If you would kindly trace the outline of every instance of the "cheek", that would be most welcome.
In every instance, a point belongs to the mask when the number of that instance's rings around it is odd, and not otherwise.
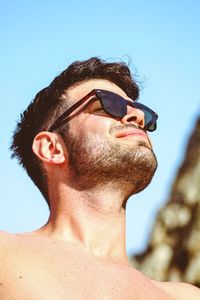
[[[153,146],[151,138],[147,132],[147,134],[148,140],[151,147],[153,150]]]
[[[104,116],[100,116],[88,114],[86,114],[83,116],[72,125],[74,129],[76,128],[77,133],[81,134],[81,135],[85,133],[92,133],[103,134],[107,135],[109,131],[109,130],[113,124],[113,119],[109,117]]]

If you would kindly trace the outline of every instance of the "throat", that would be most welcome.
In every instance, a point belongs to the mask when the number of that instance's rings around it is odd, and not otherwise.
[[[62,188],[62,194],[58,197],[54,197],[55,201],[52,200],[51,210],[49,219],[44,229],[49,234],[58,239],[78,245],[93,256],[100,258],[125,260],[126,254],[125,229],[126,213],[123,205],[124,199],[120,190],[111,188],[106,185],[102,190],[101,188],[88,191],[81,191],[67,188],[66,186]]]

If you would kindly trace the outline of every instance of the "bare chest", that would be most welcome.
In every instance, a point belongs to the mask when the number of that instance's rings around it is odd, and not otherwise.
[[[124,268],[96,263],[77,252],[57,251],[52,251],[49,249],[43,249],[40,253],[35,249],[29,252],[24,252],[8,258],[8,261],[3,263],[3,269],[0,276],[0,300],[63,300],[83,300],[87,299],[104,300],[121,299],[132,300],[155,300],[160,299],[165,300],[170,299],[161,291],[154,286],[149,280],[145,279],[143,275],[136,271]]]

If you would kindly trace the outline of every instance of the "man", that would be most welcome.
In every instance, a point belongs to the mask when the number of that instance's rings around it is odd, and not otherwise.
[[[200,299],[199,289],[186,284],[174,283],[161,283],[150,280],[130,265],[125,250],[125,214],[127,199],[132,195],[142,190],[149,184],[157,166],[156,158],[147,132],[156,130],[157,114],[137,101],[139,90],[126,65],[122,63],[107,63],[97,58],[92,58],[86,61],[76,62],[71,65],[46,88],[37,94],[35,98],[21,117],[14,135],[11,149],[44,196],[50,206],[50,216],[48,222],[41,228],[30,233],[18,234],[1,233],[0,244],[1,269],[0,276],[0,299],[4,300],[89,299],[162,300],[173,299]]]

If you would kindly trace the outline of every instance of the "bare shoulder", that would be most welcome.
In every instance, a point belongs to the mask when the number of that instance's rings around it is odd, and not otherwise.
[[[186,300],[190,299],[195,300],[200,300],[200,289],[192,285],[187,283],[177,282],[163,282],[153,281],[154,284],[158,287],[164,291],[169,295],[173,297],[174,300]]]
[[[11,237],[11,234],[5,231],[1,230],[0,231],[0,242],[2,239],[2,241],[9,237],[10,235]]]
[[[13,243],[15,239],[15,235],[7,232],[5,231],[0,230],[0,252],[1,252],[5,249],[6,245],[8,246],[10,242],[12,245],[12,241]]]
[[[26,248],[30,248],[29,244],[30,244],[28,239],[27,239],[26,235],[24,236],[19,234],[15,234],[4,231],[0,231],[0,259],[1,267],[3,262],[4,266],[6,264],[10,261],[17,258],[18,256],[21,261],[23,257],[23,255],[25,252]],[[24,246],[27,245],[27,247]]]
[[[15,247],[16,249],[16,239],[15,235],[4,231],[0,231],[0,255],[1,265],[2,263],[2,258],[3,258],[9,254],[11,252],[13,252],[12,255],[14,252]]]
[[[15,259],[16,247],[16,241],[15,235],[9,233],[4,231],[0,231],[0,259],[1,271],[3,272],[0,272],[0,282],[2,282],[2,280],[6,275],[7,266]]]

